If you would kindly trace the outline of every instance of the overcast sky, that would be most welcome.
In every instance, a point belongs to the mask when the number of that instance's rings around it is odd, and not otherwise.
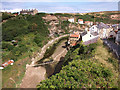
[[[117,11],[118,9],[118,1],[120,0],[29,0],[29,2],[26,0],[27,1],[21,0],[2,0],[2,1],[1,5],[2,3],[1,11],[8,11],[15,12],[19,11],[18,12],[23,9],[30,9],[35,8],[40,12],[55,13],[80,13],[91,12],[106,11]]]

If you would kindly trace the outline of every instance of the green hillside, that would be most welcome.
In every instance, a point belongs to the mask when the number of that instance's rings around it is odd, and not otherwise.
[[[7,22],[2,23],[2,58],[2,62],[9,61],[7,60],[13,59],[15,62],[13,66],[10,65],[6,67],[2,70],[2,87],[5,88],[16,88],[15,83],[16,81],[17,86],[18,88],[21,82],[23,77],[26,70],[26,64],[30,64],[31,62],[31,58],[36,56],[35,55],[39,52],[40,52],[42,46],[48,42],[50,38],[48,38],[48,36],[49,32],[47,27],[44,23],[44,20],[42,18],[43,14],[39,14],[34,16],[30,15],[19,15],[15,17],[7,19]],[[9,79],[12,78],[15,82],[13,81]],[[18,41],[16,42],[11,42],[13,41]]]
[[[115,59],[107,49],[103,46],[101,41],[100,41],[96,44],[92,44],[88,46],[83,46],[85,45],[80,44],[70,50],[67,54],[65,58],[65,61],[61,71],[58,73],[45,80],[41,82],[40,83],[37,87],[38,88],[117,88],[118,86],[118,72],[117,59]],[[101,56],[103,52],[104,51],[104,54],[102,58]],[[101,48],[102,51],[99,50],[100,46]],[[104,61],[102,62],[101,63],[101,58]],[[111,62],[108,61],[112,60],[111,61]],[[110,56],[107,56],[108,55]]]
[[[4,53],[3,54],[3,63],[5,60],[12,59],[17,60],[19,57],[20,56],[24,54],[26,52],[33,52],[36,47],[36,49],[43,46],[47,41],[49,32],[47,26],[45,25],[43,19],[42,21],[42,16],[44,16],[40,14],[38,15],[33,16],[31,15],[19,15],[16,17],[8,19],[8,21],[7,22],[2,24],[2,40],[3,38],[2,44],[2,48]],[[13,43],[12,43],[12,40],[18,41]]]

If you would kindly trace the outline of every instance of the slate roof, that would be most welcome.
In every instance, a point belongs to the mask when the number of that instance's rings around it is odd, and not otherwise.
[[[120,34],[120,31],[118,31],[117,34]]]
[[[112,25],[113,30],[114,29],[117,29],[118,25],[116,24]]]
[[[81,33],[81,36],[83,36],[87,34],[87,31],[83,31],[85,32]]]
[[[98,32],[93,32],[91,33],[93,36],[97,36],[98,34]]]
[[[103,29],[104,28],[106,29],[111,28],[109,26],[101,22],[99,22],[101,23],[97,25],[98,29]]]

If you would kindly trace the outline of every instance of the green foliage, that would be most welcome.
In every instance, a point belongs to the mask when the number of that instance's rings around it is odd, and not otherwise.
[[[65,13],[64,14],[62,13],[55,13],[54,15],[58,16],[69,17],[73,16],[73,15]]]
[[[9,19],[8,20],[8,21],[2,24],[2,38],[4,43],[5,41],[5,45],[3,42],[3,48],[6,54],[7,53],[9,54],[7,54],[4,55],[3,60],[11,59],[15,59],[15,60],[17,59],[26,52],[29,51],[35,51],[32,49],[30,49],[33,44],[33,47],[38,45],[40,47],[41,47],[49,40],[47,40],[49,32],[47,27],[44,23],[44,19],[43,21],[42,16],[43,16],[45,15],[40,13],[38,14],[33,16],[31,15],[19,15],[13,18]],[[11,42],[11,40],[17,40],[18,42],[19,43],[10,43],[10,45],[8,44],[9,40]],[[11,51],[9,53],[6,50],[7,50]],[[29,37],[28,35],[33,35]],[[31,38],[31,40],[28,39]],[[26,41],[27,40],[29,41]],[[26,45],[23,45],[24,44]]]
[[[3,41],[2,45],[2,49],[8,49],[9,51],[13,49],[15,47],[13,45],[9,43],[4,43]]]
[[[95,16],[91,15],[85,14],[87,15],[77,15],[78,18],[77,19],[78,22],[78,19],[83,19],[85,21],[94,21],[94,18],[93,17]]]
[[[108,58],[108,61],[111,63],[113,63],[113,60],[110,58]]]
[[[20,45],[18,46],[20,47],[15,47],[12,51],[12,52],[15,56],[19,56],[23,54],[23,53],[27,51],[28,48],[24,45],[22,44]]]
[[[96,14],[96,16],[100,16],[100,14]]]
[[[16,37],[18,37],[18,36],[27,34],[31,32],[35,32],[39,33],[44,36],[47,36],[49,32],[46,25],[45,26],[44,22],[42,18],[42,15],[40,14],[38,15],[33,16],[31,15],[20,15],[14,18],[15,19],[10,19],[5,23],[3,23],[2,27],[3,31],[2,34],[3,40],[8,41],[12,40]]]
[[[10,18],[13,17],[12,14],[9,14],[5,12],[6,13],[2,13],[2,20],[5,20]]]
[[[67,33],[69,29],[68,25],[69,27],[70,22],[68,21],[62,21],[61,24],[61,29],[65,30],[66,34]]]
[[[37,34],[34,39],[34,42],[40,47],[44,46],[43,45],[42,41],[44,40],[44,37],[40,36],[40,34]]]
[[[88,55],[88,51],[92,52],[91,53],[92,54],[95,50],[95,49],[98,44],[92,44],[88,46],[85,46],[81,44],[76,47],[71,48],[70,52],[69,50],[68,52],[66,56],[65,55],[65,60],[67,60],[69,61],[68,64],[63,66],[61,71],[60,72],[41,82],[39,83],[41,84],[36,87],[40,89],[43,88],[71,88],[69,89],[74,88],[104,88],[113,87],[117,86],[112,82],[114,81],[112,77],[113,77],[113,73],[107,68],[102,66],[104,65],[100,63],[95,60],[95,61],[90,58],[83,58],[81,61],[80,56],[83,55],[86,57],[90,54],[90,53]],[[70,62],[70,57],[73,60],[71,61]],[[80,55],[79,56],[79,51],[81,51]],[[77,57],[78,57],[78,59],[74,58]]]

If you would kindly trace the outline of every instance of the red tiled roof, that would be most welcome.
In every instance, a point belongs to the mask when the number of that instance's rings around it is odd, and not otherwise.
[[[72,43],[72,46],[75,46],[76,44],[77,43]]]
[[[10,60],[2,64],[3,67],[5,67],[14,62],[15,61]]]
[[[79,37],[79,35],[73,34],[71,34],[70,37]]]
[[[83,19],[78,19],[78,21],[83,21]]]
[[[90,23],[90,21],[85,21],[85,23]]]

